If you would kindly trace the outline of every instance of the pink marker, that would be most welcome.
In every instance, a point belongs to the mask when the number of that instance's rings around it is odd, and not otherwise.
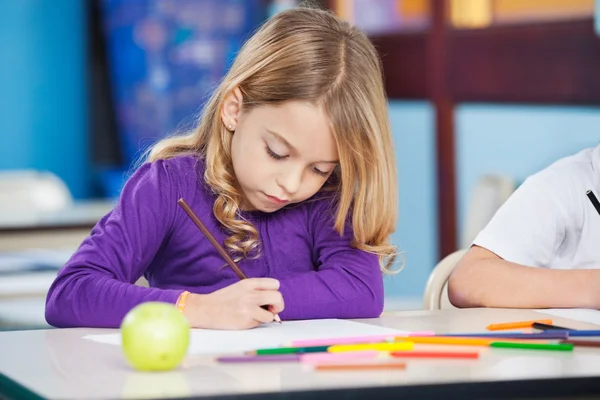
[[[374,343],[390,341],[394,341],[395,337],[429,336],[435,335],[435,333],[431,331],[425,331],[423,332],[411,332],[400,334],[374,335],[369,336],[351,337],[320,339],[297,340],[292,342],[290,346],[295,347],[325,346],[340,344],[351,344],[370,343]]]
[[[311,364],[325,362],[325,363],[345,360],[358,359],[362,359],[377,358],[380,352],[376,351],[369,350],[367,351],[344,352],[336,353],[308,353],[300,355],[300,360],[302,363]]]

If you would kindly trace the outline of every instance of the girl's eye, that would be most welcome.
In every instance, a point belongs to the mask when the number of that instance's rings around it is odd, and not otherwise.
[[[265,148],[269,156],[276,160],[282,160],[289,157],[288,155],[281,155],[276,153],[267,145]],[[313,166],[312,170],[314,173],[322,177],[327,177],[329,174],[329,172],[322,171],[319,169]]]
[[[313,170],[313,172],[320,176],[325,177],[327,177],[329,173],[330,172],[325,172],[318,169],[319,168],[314,167]]]
[[[288,157],[287,155],[280,155],[274,152],[267,146],[266,145],[266,150],[269,156],[277,160],[281,160]]]

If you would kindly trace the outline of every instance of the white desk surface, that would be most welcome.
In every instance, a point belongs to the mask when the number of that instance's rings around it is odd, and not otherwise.
[[[580,394],[583,387],[600,392],[600,362],[600,348],[577,348],[572,352],[497,349],[483,348],[480,360],[409,360],[405,370],[334,372],[319,372],[307,370],[297,363],[219,364],[207,355],[184,360],[185,367],[166,373],[136,373],[126,364],[119,347],[82,339],[84,335],[108,332],[100,329],[49,330],[0,332],[0,397],[12,388],[14,397],[14,381],[22,386],[18,397],[38,398],[24,388],[46,398],[75,399],[201,397],[224,396],[230,398],[261,398],[270,394],[269,398],[338,398],[350,395],[354,398],[396,398],[404,395],[448,399],[452,394],[493,396],[500,392],[521,398],[555,386],[551,395],[561,395],[560,389],[568,390],[567,394]],[[409,331],[433,330],[438,333],[481,332],[491,323],[548,318],[548,315],[529,310],[485,309],[389,312],[378,319],[361,321]],[[578,329],[598,329],[598,325],[552,316],[555,324]],[[330,389],[346,389],[340,393]]]

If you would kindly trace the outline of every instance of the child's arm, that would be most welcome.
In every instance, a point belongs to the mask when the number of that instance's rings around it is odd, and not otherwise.
[[[449,298],[453,305],[460,307],[494,307],[519,308],[600,308],[600,270],[596,269],[586,270],[563,270],[529,267],[506,261],[483,247],[473,246],[458,264],[449,281]]]
[[[505,203],[475,240],[474,245],[459,263],[449,280],[449,299],[455,305],[461,307],[505,307],[528,308],[563,307],[600,307],[600,270],[570,270],[569,260],[563,260],[564,265],[560,265],[556,255],[565,243],[573,247],[583,225],[582,202],[574,202],[572,193],[579,193],[585,202],[585,191],[578,187],[573,177],[563,173],[544,173],[525,181]]]
[[[350,227],[346,226],[343,237],[333,229],[333,212],[329,208],[329,202],[321,200],[315,203],[309,216],[309,227],[311,231],[318,270],[291,276],[280,279],[280,290],[285,301],[285,309],[281,315],[281,319],[352,318],[365,318],[378,317],[383,309],[383,279],[377,256],[351,247],[353,233]]]
[[[159,161],[139,168],[126,184],[119,201],[114,210],[101,219],[73,256],[59,273],[51,287],[46,300],[46,319],[52,325],[59,327],[118,327],[125,314],[137,304],[147,301],[162,301],[174,304],[182,290],[165,290],[140,287],[133,285],[147,268],[170,231],[176,206],[177,186],[166,162]]]

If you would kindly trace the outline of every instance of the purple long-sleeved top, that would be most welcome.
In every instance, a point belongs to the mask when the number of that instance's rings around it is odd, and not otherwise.
[[[176,202],[183,197],[221,244],[228,235],[212,213],[215,196],[203,182],[203,163],[192,156],[182,156],[167,160],[162,160],[142,165],[128,181],[114,210],[101,219],[58,275],[49,292],[46,303],[46,320],[55,327],[118,327],[125,314],[136,305],[148,301],[174,302],[185,289],[193,293],[206,294],[237,282],[238,278],[187,215]],[[241,213],[257,228],[261,242],[259,258],[241,260],[239,265],[248,277],[270,277],[278,279],[286,308],[279,316],[283,319],[352,318],[377,317],[383,309],[383,287],[382,276],[376,255],[351,248],[352,229],[348,226],[341,237],[333,228],[334,209],[330,199],[323,198],[289,206],[274,213],[250,212]],[[142,274],[149,281],[150,288],[133,285]]]

